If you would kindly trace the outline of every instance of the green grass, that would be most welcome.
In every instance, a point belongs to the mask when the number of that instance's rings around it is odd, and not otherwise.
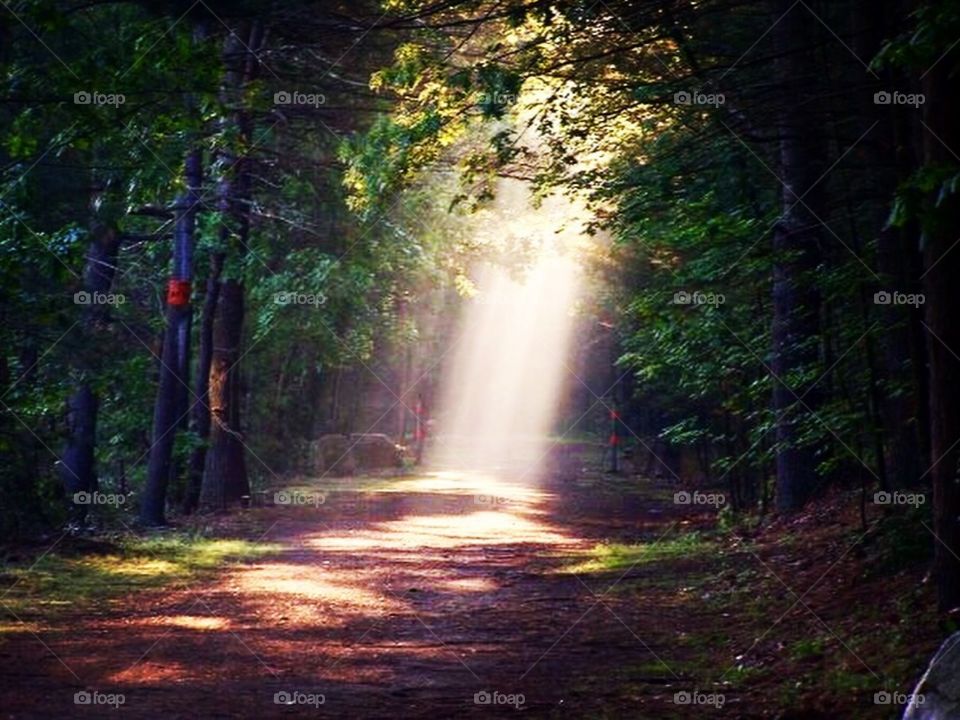
[[[807,659],[820,657],[824,655],[826,648],[826,642],[824,638],[804,638],[793,643],[789,650],[789,654],[792,659],[796,661],[801,661]]]
[[[581,574],[586,573],[609,572],[627,569],[641,564],[684,558],[691,558],[701,556],[708,552],[715,552],[715,548],[698,533],[690,533],[673,538],[662,539],[656,542],[635,544],[609,543],[599,543],[590,550],[575,557],[576,561],[560,569],[560,572]]]
[[[654,660],[634,665],[629,665],[624,668],[623,673],[627,678],[673,677],[674,673],[690,675],[694,675],[700,671],[699,665],[686,661],[681,661],[672,658],[663,662]]]
[[[218,568],[231,563],[257,558],[280,550],[283,546],[237,539],[219,539],[183,534],[121,540],[106,553],[68,556],[52,552],[36,562],[3,566],[0,570],[4,582],[2,602],[17,616],[24,618],[50,618],[64,611],[107,603],[116,598],[125,598],[138,591],[161,587],[172,588],[183,587]],[[13,617],[9,612],[0,627],[0,633],[23,629],[19,623],[6,624]]]

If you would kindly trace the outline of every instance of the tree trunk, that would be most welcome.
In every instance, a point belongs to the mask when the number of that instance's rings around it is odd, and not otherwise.
[[[177,427],[187,411],[190,327],[192,315],[190,300],[190,283],[192,279],[195,220],[202,179],[202,163],[200,150],[192,150],[187,157],[185,167],[187,191],[178,198],[174,240],[173,272],[169,283],[167,297],[166,324],[161,361],[159,386],[154,410],[153,433],[146,483],[140,511],[141,522],[146,525],[164,525],[167,490],[173,469],[172,455]]]
[[[69,437],[58,467],[60,478],[64,486],[73,519],[83,523],[87,513],[87,505],[71,503],[74,493],[91,492],[97,489],[97,478],[95,462],[95,451],[98,402],[89,378],[96,364],[96,330],[104,321],[109,307],[96,301],[97,296],[108,293],[112,285],[121,238],[115,227],[95,223],[84,269],[83,288],[87,302],[83,307],[81,323],[83,341],[77,352],[76,369],[79,382],[67,402],[67,422]]]
[[[241,425],[241,384],[239,364],[244,314],[244,288],[241,280],[231,278],[222,283],[213,332],[213,350],[209,384],[211,422],[210,437],[200,495],[200,505],[205,509],[224,509],[249,493]],[[237,128],[240,148],[246,151],[251,141],[252,129],[246,106],[245,89],[256,73],[257,65],[254,54],[262,42],[262,27],[258,22],[226,36],[223,53],[225,70],[222,94],[225,106],[233,108],[232,116],[224,121],[224,126],[231,123]],[[241,260],[249,241],[250,176],[247,159],[226,148],[223,153],[224,176],[220,184],[219,208],[225,216],[220,232],[222,248],[230,246]]]
[[[890,304],[877,306],[875,310],[883,331],[880,342],[880,359],[883,379],[871,385],[879,400],[884,437],[885,489],[902,489],[916,484],[921,474],[923,438],[926,425],[925,374],[925,360],[920,310],[907,306]],[[876,105],[866,92],[863,101],[863,120],[879,122],[864,144],[878,158],[873,176],[882,194],[893,197],[898,187],[907,181],[918,164],[913,138],[919,125],[916,109],[894,105]],[[910,227],[886,226],[878,233],[876,242],[877,272],[881,279],[882,290],[919,294],[922,259],[916,243],[917,229],[912,221]],[[852,6],[854,21],[861,29],[855,36],[854,49],[860,57],[873,58],[887,39],[898,32],[897,22],[909,12],[901,0],[859,0]],[[886,67],[873,90],[908,87],[909,78],[901,71]],[[887,207],[879,206],[873,219],[879,226],[886,219]],[[916,330],[920,327],[919,343]]]
[[[213,330],[215,317],[221,288],[220,277],[224,260],[223,252],[213,253],[211,260],[210,274],[207,279],[205,298],[200,320],[198,358],[194,391],[197,398],[192,411],[191,426],[200,444],[192,450],[188,465],[188,478],[183,507],[185,513],[193,512],[198,506],[201,490],[211,426],[209,384],[214,348]]]
[[[243,287],[238,281],[232,279],[223,282],[214,327],[214,343],[209,388],[211,418],[210,443],[206,458],[200,503],[204,509],[223,509],[249,493],[240,423],[240,384],[237,364],[240,354],[241,332],[244,312]]]
[[[945,193],[937,205],[932,198],[926,212],[924,259],[925,274],[924,282],[930,386],[929,390],[934,529],[936,534],[935,551],[939,606],[946,611],[960,606],[960,447],[960,342],[960,326],[955,313],[960,304],[960,252],[953,246],[960,231],[960,197],[955,193]],[[956,99],[960,86],[956,75],[951,73],[960,58],[960,51],[954,47],[930,70],[924,82],[925,95],[924,120],[929,129],[924,135],[924,159],[927,166],[942,166],[950,159],[943,147],[960,148],[960,112]]]
[[[815,365],[818,359],[819,299],[814,274],[821,261],[819,222],[815,216],[822,216],[823,197],[817,186],[811,189],[826,167],[821,158],[823,138],[816,135],[821,119],[817,117],[816,61],[802,50],[817,29],[815,19],[801,8],[794,8],[788,0],[774,2],[777,16],[783,15],[776,28],[781,56],[777,63],[777,73],[786,91],[779,120],[780,176],[784,184],[782,196],[783,213],[774,231],[773,304],[771,369],[774,375],[773,408],[776,415],[776,440],[777,508],[782,512],[796,511],[808,500],[816,481],[816,449],[799,438],[802,424],[818,407],[820,393],[815,389],[806,395],[796,378]]]

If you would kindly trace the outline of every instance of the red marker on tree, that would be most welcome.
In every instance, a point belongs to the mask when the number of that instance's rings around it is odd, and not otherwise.
[[[169,278],[167,286],[167,295],[166,302],[168,306],[181,307],[188,305],[190,301],[191,289],[191,284],[190,280],[182,280],[174,278]]]

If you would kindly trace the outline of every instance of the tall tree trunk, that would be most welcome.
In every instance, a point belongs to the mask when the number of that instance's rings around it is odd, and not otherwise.
[[[213,332],[213,351],[209,383],[209,393],[211,420],[210,437],[200,495],[200,505],[206,509],[223,509],[250,492],[246,469],[241,418],[241,381],[239,365],[244,315],[244,287],[240,279],[230,278],[222,283]],[[231,116],[225,119],[224,125],[232,123],[238,130],[238,142],[241,153],[249,152],[252,133],[251,121],[246,107],[245,89],[256,73],[258,64],[255,54],[263,39],[262,24],[255,22],[227,35],[223,52],[225,72],[222,92],[224,105],[233,109]],[[219,210],[225,215],[221,231],[221,245],[225,249],[229,246],[240,261],[249,242],[249,210],[251,199],[249,160],[245,155],[228,149],[223,152],[224,175],[220,184]]]
[[[822,216],[823,197],[819,187],[813,187],[825,168],[821,157],[824,138],[817,133],[822,120],[817,111],[817,60],[802,51],[818,28],[812,15],[788,0],[777,0],[774,4],[777,16],[783,15],[776,29],[781,56],[777,63],[777,73],[784,90],[778,124],[783,211],[774,231],[773,305],[771,369],[774,374],[773,407],[776,417],[776,441],[777,508],[782,512],[796,511],[808,500],[816,481],[816,463],[815,448],[800,438],[802,425],[818,407],[819,393],[815,388],[807,395],[796,379],[816,364],[818,356],[819,298],[814,276],[821,259],[819,222],[814,215]]]
[[[96,301],[97,297],[108,293],[112,285],[121,238],[115,227],[106,224],[94,223],[83,276],[83,292],[87,301],[82,310],[81,324],[83,339],[76,356],[77,385],[67,401],[67,422],[69,438],[57,469],[65,489],[73,518],[81,522],[86,518],[87,506],[70,503],[74,493],[91,492],[97,489],[97,476],[95,464],[95,452],[98,399],[93,389],[90,376],[96,365],[96,330],[105,320],[109,307]]]
[[[176,206],[176,220],[174,234],[173,272],[168,285],[166,323],[160,369],[160,378],[154,412],[152,446],[150,452],[147,478],[140,510],[140,521],[146,525],[162,525],[165,521],[165,511],[167,490],[173,469],[173,450],[176,431],[187,410],[187,400],[189,365],[189,345],[192,308],[190,301],[190,284],[192,280],[195,221],[202,180],[202,153],[196,149],[187,154],[185,167],[186,192],[179,197]]]
[[[183,428],[188,414],[190,351],[190,336],[192,317],[191,290],[197,207],[200,203],[203,177],[203,152],[196,144],[186,155],[184,173],[186,189],[177,199],[174,233],[173,270],[167,288],[166,324],[159,374],[159,384],[154,410],[152,443],[149,457],[147,477],[140,509],[140,521],[146,525],[164,525],[168,486],[174,474],[173,451],[177,430]],[[208,34],[207,20],[198,20],[194,28],[193,44],[200,44]],[[188,96],[187,107],[193,110],[194,100]]]
[[[922,439],[926,421],[925,383],[920,384],[916,366],[925,372],[921,312],[908,306],[890,304],[875,307],[875,315],[883,329],[879,356],[882,380],[870,384],[881,414],[884,439],[883,461],[887,472],[880,475],[889,490],[914,485],[922,473]],[[916,109],[896,105],[876,105],[869,92],[863,94],[860,113],[866,122],[877,122],[863,146],[877,158],[872,176],[883,196],[893,197],[899,185],[907,181],[919,161],[912,140],[918,124]],[[921,258],[915,239],[916,227],[903,228],[889,225],[878,232],[876,244],[876,266],[883,290],[920,293]],[[885,41],[900,31],[898,22],[910,12],[902,0],[858,0],[851,5],[855,33],[853,47],[859,57],[871,59],[881,50]],[[900,71],[885,67],[874,91],[908,87],[909,79]],[[877,225],[883,225],[889,211],[886,203],[878,206],[870,219]],[[864,209],[857,213],[850,209],[851,222],[863,218]],[[916,331],[917,326],[921,331],[919,344]]]
[[[934,528],[937,538],[935,545],[935,564],[937,573],[939,604],[943,611],[960,606],[960,461],[960,344],[960,323],[955,315],[960,303],[960,251],[953,246],[960,232],[960,196],[955,193],[944,193],[938,204],[932,198],[927,209],[925,228],[924,267],[925,312],[928,335],[930,417]],[[949,164],[954,174],[957,168],[943,146],[960,149],[960,108],[956,99],[960,90],[960,82],[953,71],[960,59],[960,50],[955,46],[928,73],[924,81],[925,96],[924,119],[929,131],[923,135],[925,165],[934,167]]]
[[[204,304],[202,308],[198,342],[198,358],[194,391],[197,398],[192,410],[191,427],[200,444],[191,451],[188,466],[188,478],[183,507],[185,513],[193,512],[198,506],[201,490],[211,425],[209,383],[214,351],[214,340],[213,335],[215,318],[221,287],[220,278],[224,261],[224,253],[219,252],[212,254],[210,272],[207,280]]]
[[[202,486],[200,505],[206,509],[223,509],[249,493],[240,421],[240,384],[237,364],[240,354],[242,325],[244,310],[243,285],[236,280],[228,279],[222,285],[214,329],[213,355],[210,375],[209,392],[211,417],[210,440]]]

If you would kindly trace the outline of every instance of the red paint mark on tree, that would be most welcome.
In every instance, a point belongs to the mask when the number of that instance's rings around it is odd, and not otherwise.
[[[172,278],[168,280],[166,301],[167,305],[177,307],[189,305],[191,290],[191,284],[189,280],[180,280]]]

